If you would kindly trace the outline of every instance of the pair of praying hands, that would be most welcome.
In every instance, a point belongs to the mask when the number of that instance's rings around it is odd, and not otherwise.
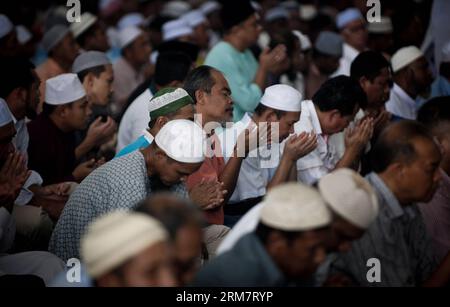
[[[295,134],[290,136],[286,141],[283,153],[284,156],[289,159],[293,162],[295,162],[299,159],[307,155],[314,150],[317,146],[317,136],[313,133],[302,132],[299,134]]]
[[[368,116],[363,118],[359,121],[358,121],[354,127],[348,127],[345,132],[345,147],[359,153],[363,151],[373,135],[374,129],[374,119]]]
[[[18,152],[14,152],[9,154],[5,162],[0,170],[0,207],[5,207],[5,209],[11,212],[14,204],[15,199],[17,198],[23,185],[29,176],[31,172],[27,169],[26,165],[26,161],[23,155]]]
[[[222,205],[224,201],[227,190],[224,189],[223,183],[216,180],[207,180],[203,178],[200,183],[191,188],[189,192],[189,196],[192,202],[196,204],[200,209],[205,210],[209,210],[214,209]]]

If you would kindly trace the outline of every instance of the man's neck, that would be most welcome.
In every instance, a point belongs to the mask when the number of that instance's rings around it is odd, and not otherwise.
[[[240,52],[244,52],[248,47],[237,37],[233,35],[227,35],[224,37],[224,41],[228,43],[234,47],[234,48]]]
[[[63,71],[68,72],[72,69],[71,68],[72,63],[66,62],[64,59],[57,57],[54,56],[50,58],[55,62],[55,63],[59,65],[59,66]]]
[[[383,172],[385,173],[379,173],[377,174],[384,183],[402,206],[406,206],[412,203],[402,194],[403,194],[398,187],[395,182],[387,172]]]
[[[418,95],[418,92],[414,86],[412,86],[410,82],[408,82],[403,78],[398,77],[400,78],[394,78],[395,83],[407,93],[412,99],[416,99]]]

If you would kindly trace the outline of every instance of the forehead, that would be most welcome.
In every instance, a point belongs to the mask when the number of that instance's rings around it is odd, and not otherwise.
[[[390,70],[386,67],[385,67],[380,70],[380,74],[375,78],[385,79],[389,79],[391,76]]]
[[[358,27],[365,26],[365,21],[361,19],[357,19],[359,20],[355,20],[348,23],[345,28],[348,29],[353,29]]]
[[[428,66],[428,62],[425,57],[422,56],[420,57],[413,62],[412,65],[413,67],[417,67],[421,68],[426,67]]]
[[[438,164],[441,158],[441,154],[439,149],[436,143],[428,139],[422,138],[415,138],[412,142],[416,152],[417,158],[415,162],[425,164]]]
[[[286,112],[284,116],[282,118],[286,121],[298,121],[300,117],[300,112]]]
[[[228,88],[230,88],[229,87],[228,83],[221,72],[214,70],[212,72],[212,76],[214,80],[214,87],[218,87],[219,89]]]

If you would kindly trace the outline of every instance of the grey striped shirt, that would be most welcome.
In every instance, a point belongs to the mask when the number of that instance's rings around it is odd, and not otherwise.
[[[421,215],[416,205],[402,207],[396,198],[378,175],[371,173],[366,178],[375,189],[380,203],[380,211],[377,218],[362,237],[358,240],[353,242],[351,250],[344,254],[339,254],[336,260],[331,265],[331,273],[341,272],[353,278],[356,284],[364,286],[417,286],[424,282],[437,267],[437,262],[432,249],[432,243],[428,235]],[[366,264],[370,258],[378,258],[380,265],[380,281],[369,282],[367,275],[374,276],[367,273],[375,266]]]

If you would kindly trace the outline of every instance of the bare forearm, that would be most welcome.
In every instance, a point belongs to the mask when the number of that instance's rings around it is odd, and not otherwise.
[[[75,157],[78,162],[84,155],[85,155],[94,147],[93,142],[91,142],[87,139],[85,138],[81,144],[75,149]]]
[[[283,156],[272,180],[269,182],[266,188],[269,190],[274,187],[283,183],[290,181],[291,179],[292,170],[294,165],[294,161],[291,159],[284,156]]]
[[[361,153],[357,150],[349,148],[344,152],[344,154],[340,161],[336,164],[335,169],[342,168],[350,168],[354,170],[357,170],[359,166],[360,159]]]
[[[235,155],[229,159],[223,171],[220,175],[219,177],[219,181],[223,182],[224,186],[224,187],[227,191],[227,193],[225,197],[225,202],[230,198],[233,193],[236,186],[240,170],[242,164],[243,158],[242,158]]]
[[[263,92],[266,86],[267,78],[267,69],[261,65],[260,65],[255,76],[254,83],[258,85],[260,88]]]

